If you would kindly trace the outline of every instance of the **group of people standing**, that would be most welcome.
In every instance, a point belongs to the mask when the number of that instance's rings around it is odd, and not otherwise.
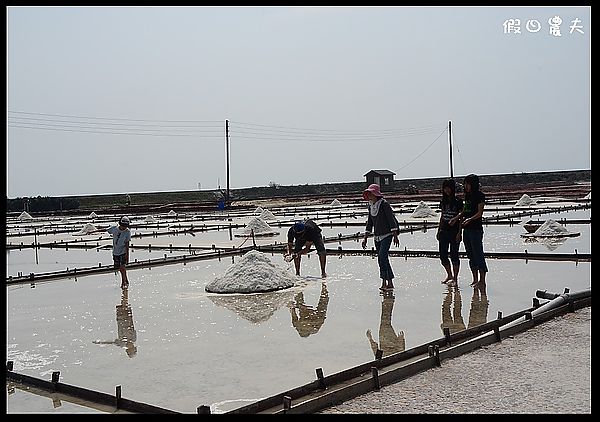
[[[459,250],[461,239],[464,244],[473,278],[471,285],[485,284],[487,269],[483,248],[483,230],[482,219],[485,201],[485,196],[480,190],[479,177],[474,174],[470,174],[464,178],[464,199],[459,198],[456,194],[456,182],[452,178],[444,180],[442,184],[442,199],[440,203],[440,218],[436,235],[438,243],[440,260],[447,274],[442,283],[457,284],[460,269]],[[364,237],[361,246],[366,249],[368,235],[373,234],[382,283],[381,290],[393,289],[393,281],[394,275],[389,260],[389,251],[392,241],[395,246],[399,245],[398,237],[399,227],[390,204],[384,199],[378,184],[371,184],[363,193],[363,198],[369,201],[369,213]]]
[[[472,274],[471,286],[485,285],[488,270],[483,249],[483,230],[482,219],[486,197],[480,190],[479,176],[470,173],[464,179],[464,198],[459,198],[456,194],[456,182],[452,178],[444,180],[441,187],[440,216],[436,238],[438,242],[440,262],[446,271],[446,276],[442,283],[447,284],[457,284],[460,267],[459,246],[463,241]],[[393,290],[394,273],[389,260],[390,245],[399,246],[399,225],[391,206],[384,197],[378,184],[371,184],[363,193],[363,197],[368,203],[368,216],[362,246],[366,250],[368,237],[373,236],[378,257],[379,275],[382,281],[380,290]],[[302,222],[296,222],[288,231],[287,255],[294,258],[296,274],[300,276],[300,256],[309,252],[312,244],[317,248],[322,275],[325,279],[326,254],[320,227],[310,219]]]

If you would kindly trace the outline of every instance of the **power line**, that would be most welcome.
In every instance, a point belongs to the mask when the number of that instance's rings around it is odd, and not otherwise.
[[[413,159],[405,165],[399,168],[398,171],[404,169],[415,161],[422,155],[447,131],[447,128],[445,128],[432,143],[427,146],[424,150]]]
[[[32,115],[47,116],[63,117],[85,119],[112,120],[128,121],[149,122],[158,122],[181,123],[222,123],[222,121],[212,120],[156,120],[141,119],[119,118],[100,117],[94,116],[84,116],[68,115],[45,113],[39,113],[18,111],[14,111],[8,110],[8,113]]]

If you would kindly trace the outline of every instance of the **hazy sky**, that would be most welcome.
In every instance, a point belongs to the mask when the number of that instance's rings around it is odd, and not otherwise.
[[[448,120],[452,122],[455,175],[591,169],[590,7],[398,7],[9,7],[7,11],[7,197],[46,196],[207,189],[227,186],[225,120],[230,120],[230,188],[265,186],[272,182],[285,185],[361,181],[370,169],[394,170],[397,179],[449,176]],[[505,21],[518,18],[520,33],[505,33]],[[553,35],[549,19],[559,24],[560,36]]]

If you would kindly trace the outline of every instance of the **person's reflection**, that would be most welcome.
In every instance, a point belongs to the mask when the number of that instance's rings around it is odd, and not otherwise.
[[[444,328],[449,328],[450,334],[466,329],[462,314],[462,302],[460,290],[457,284],[447,286],[447,291],[442,304],[442,319],[441,328],[443,333]]]
[[[298,293],[295,297],[294,302],[288,305],[291,315],[292,323],[295,328],[301,337],[308,337],[309,335],[317,333],[325,321],[327,308],[329,300],[326,282],[322,282],[319,300],[316,308],[305,304],[303,292]]]
[[[134,344],[137,338],[136,331],[134,327],[132,312],[131,307],[128,302],[128,288],[122,289],[121,303],[116,306],[116,315],[118,335],[116,339],[111,341],[94,341],[95,344],[113,344],[126,349],[127,355],[131,358],[137,355],[137,348]]]
[[[381,316],[379,330],[379,344],[374,340],[370,329],[367,330],[366,334],[374,354],[377,358],[377,350],[382,350],[382,357],[401,352],[405,350],[405,336],[403,331],[399,331],[397,335],[391,323],[393,307],[395,298],[392,291],[385,291],[383,294],[383,298],[381,308]]]
[[[468,328],[483,324],[487,322],[487,318],[489,303],[487,296],[486,289],[486,285],[480,283],[477,287],[473,289],[473,295],[471,301],[471,306],[469,315]]]

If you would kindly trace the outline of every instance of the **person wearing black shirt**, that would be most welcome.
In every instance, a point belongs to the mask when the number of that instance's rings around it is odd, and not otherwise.
[[[461,223],[458,217],[463,208],[463,201],[455,196],[456,190],[456,184],[454,179],[445,179],[442,184],[442,199],[440,203],[441,214],[436,237],[438,241],[439,251],[439,255],[442,265],[446,269],[447,276],[441,283],[457,284],[458,276],[460,267],[459,254],[459,248],[461,240]],[[450,258],[447,250],[450,249]]]
[[[474,174],[469,174],[464,179],[464,190],[465,190],[463,211],[459,215],[463,218],[462,222],[463,232],[463,240],[468,258],[473,278],[471,286],[476,286],[479,284],[485,285],[488,268],[486,264],[483,247],[483,230],[482,219],[485,200],[485,196],[480,190],[479,177]]]
[[[288,240],[287,247],[287,254],[293,256],[296,271],[296,275],[300,276],[300,269],[301,255],[309,252],[312,245],[316,248],[319,259],[321,271],[321,277],[325,279],[327,275],[325,271],[326,263],[326,251],[321,233],[321,229],[314,221],[307,219],[308,220],[296,222],[288,231],[287,236]]]

